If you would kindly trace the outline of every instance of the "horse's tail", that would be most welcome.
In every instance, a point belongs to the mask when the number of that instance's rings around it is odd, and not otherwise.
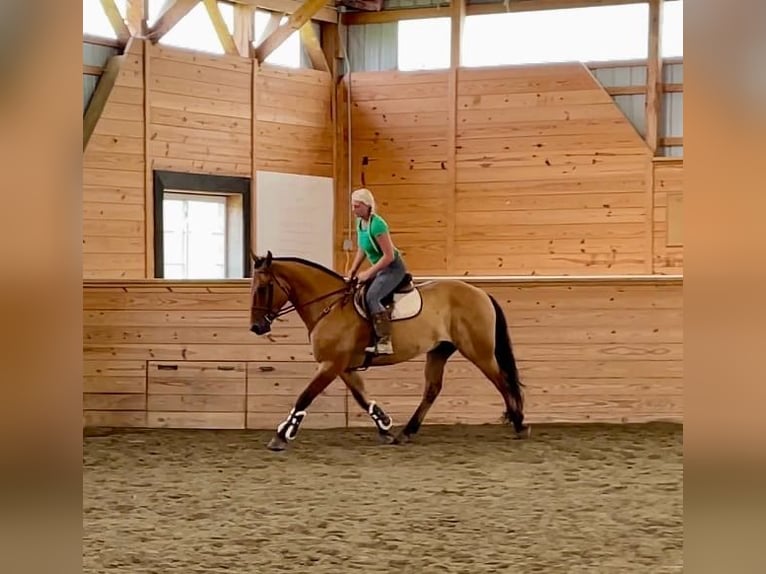
[[[524,402],[522,389],[524,386],[520,379],[509,336],[507,322],[503,310],[494,298],[489,295],[496,314],[495,337],[495,346],[494,353],[499,366],[504,375],[505,382],[511,396],[515,402],[517,411],[519,415],[523,416],[523,412]]]

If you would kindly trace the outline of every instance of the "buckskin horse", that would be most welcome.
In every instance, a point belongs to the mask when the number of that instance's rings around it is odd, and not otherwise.
[[[445,364],[456,350],[479,368],[501,394],[507,407],[503,417],[512,423],[517,437],[525,438],[532,430],[524,422],[523,391],[512,349],[504,313],[494,298],[483,290],[459,280],[435,280],[415,286],[410,276],[389,295],[386,302],[391,314],[391,334],[395,354],[374,356],[364,350],[371,340],[372,329],[363,301],[364,288],[315,262],[293,257],[273,257],[271,251],[264,257],[252,256],[250,330],[258,335],[265,335],[276,318],[294,310],[298,313],[308,329],[314,357],[318,364],[317,370],[268,444],[268,448],[275,451],[284,450],[295,437],[312,401],[338,376],[342,379],[361,408],[371,417],[383,442],[399,444],[407,441],[417,433],[428,411],[441,391]],[[420,403],[399,435],[391,434],[392,420],[376,402],[368,398],[359,370],[404,362],[426,353],[424,392]]]

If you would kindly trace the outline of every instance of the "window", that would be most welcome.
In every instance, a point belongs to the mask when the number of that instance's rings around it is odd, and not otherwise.
[[[556,62],[619,60],[647,58],[648,46],[648,3],[522,12],[466,16],[462,48],[462,65],[470,67]]]
[[[679,57],[683,56],[683,0],[675,0],[673,1],[666,1],[663,6],[663,11],[661,29],[661,54],[663,58],[672,57]]]
[[[302,50],[299,32],[293,32],[284,42],[265,59],[265,63],[294,68],[301,68],[301,56]],[[277,14],[262,10],[256,10],[254,18],[254,40],[253,45],[257,47],[260,42],[264,39],[264,34],[272,18],[272,14]],[[279,24],[284,24],[287,20],[287,16],[282,16]]]
[[[190,174],[160,171],[155,171],[154,178],[155,277],[174,279],[216,279],[248,277],[249,268],[247,264],[250,242],[250,182],[249,178]]]
[[[117,36],[105,12],[100,0],[83,0],[83,34],[87,34],[99,37],[115,39]],[[116,5],[122,16],[126,15],[126,4],[127,0],[116,0]]]
[[[402,20],[398,22],[398,69],[405,71],[450,68],[451,45],[450,41],[451,33],[451,18],[430,18],[427,19]]]
[[[225,51],[216,32],[204,3],[200,2],[185,16],[163,36],[157,42],[164,45],[224,55]],[[221,12],[224,21],[230,33],[233,31],[234,10],[233,5],[225,2],[218,2],[218,6]]]

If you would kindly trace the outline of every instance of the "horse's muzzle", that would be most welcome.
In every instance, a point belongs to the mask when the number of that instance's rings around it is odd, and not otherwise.
[[[252,324],[250,330],[257,335],[263,335],[271,331],[271,325],[269,321],[264,320],[259,322]]]

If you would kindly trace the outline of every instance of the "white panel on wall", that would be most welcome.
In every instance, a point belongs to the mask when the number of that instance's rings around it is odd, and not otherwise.
[[[333,269],[334,191],[333,178],[259,171],[256,174],[256,254],[263,256],[270,250],[274,256],[291,256],[305,258]]]

